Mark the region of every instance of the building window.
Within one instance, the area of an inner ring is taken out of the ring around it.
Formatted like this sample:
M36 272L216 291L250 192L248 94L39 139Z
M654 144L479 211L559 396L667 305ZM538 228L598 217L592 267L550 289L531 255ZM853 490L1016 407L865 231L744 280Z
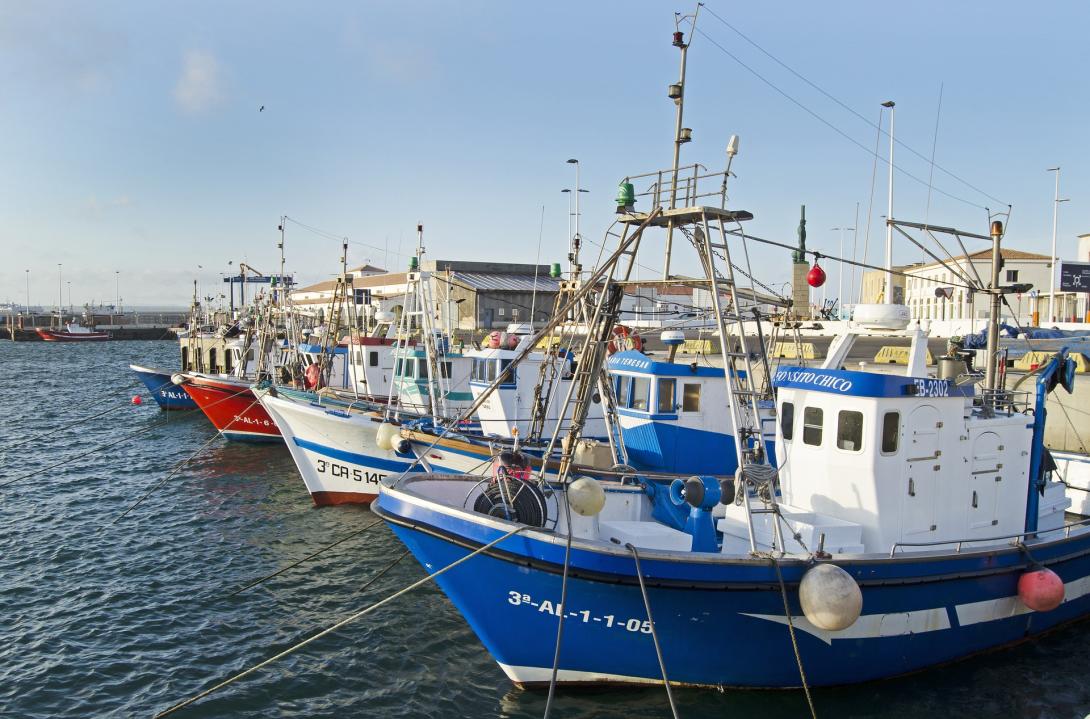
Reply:
M672 378L660 378L658 381L658 397L657 399L658 413L672 413L676 410L674 397L675 393L676 380Z
M857 452L862 450L863 424L863 416L861 412L855 411L841 410L838 415L837 447L842 450Z
M682 412L700 412L700 400L701 384L691 384L687 383L683 385Z
M781 403L780 420L781 434L784 440L789 440L793 439L793 412L794 408L793 403L787 402Z
M632 384L631 408L635 410L644 411L648 411L649 404L650 378L646 377L634 377Z
M496 312L498 317L503 317L505 314L505 308L501 307L499 307Z
M899 412L886 412L883 417L882 431L881 450L882 454L893 454L898 451L899 435Z
M803 426L803 442L809 445L820 446L822 441L823 421L823 412L822 408L807 407L804 409Z
M1006 270L1006 282L1014 283L1018 281L1019 270Z

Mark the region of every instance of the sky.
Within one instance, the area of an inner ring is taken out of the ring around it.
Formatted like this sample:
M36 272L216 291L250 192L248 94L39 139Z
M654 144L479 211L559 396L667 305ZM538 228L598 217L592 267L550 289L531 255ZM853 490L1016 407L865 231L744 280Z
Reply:
M202 296L223 292L221 277L243 261L268 274L279 269L277 225L285 214L287 268L304 284L339 272L341 236L349 238L349 265L365 262L400 270L414 250L416 224L424 223L426 259L564 262L568 247L569 197L578 158L585 265L591 266L612 220L619 179L671 166L675 108L665 91L678 75L678 50L671 45L675 11L691 14L696 5L660 2L209 2L0 3L0 301L25 302L28 268L31 305L56 304L59 270L74 303L112 303L117 292L125 305L185 305L197 279ZM987 233L987 214L1011 207L1006 246L1049 254L1055 177L1047 168L1061 166L1059 256L1075 258L1077 234L1090 233L1090 169L1087 137L1090 4L1042 2L1028 12L1023 2L826 2L730 3L714 0L703 6L689 50L684 124L694 132L681 160L721 171L730 134L740 138L728 204L756 215L746 228L757 236L793 243L801 205L807 205L808 246L837 255L842 233L849 247L859 206L857 257L869 233L868 262L882 263L888 141L875 130L883 100L896 101L896 129L897 145L894 217ZM776 288L791 277L788 252L754 245L751 259L759 279ZM653 277L663 262L651 242L640 257L642 277ZM899 241L894 262L919 261L920 251ZM678 256L676 272L695 271L693 258ZM839 269L825 262L834 286Z

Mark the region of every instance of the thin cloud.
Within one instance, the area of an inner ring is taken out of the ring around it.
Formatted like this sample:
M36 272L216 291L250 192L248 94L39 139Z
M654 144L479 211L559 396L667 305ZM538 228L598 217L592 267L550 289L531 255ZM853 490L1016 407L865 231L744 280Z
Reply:
M190 114L200 114L211 110L223 100L222 73L219 62L211 52L200 50L188 50L184 58L182 72L174 89L174 98L180 108Z

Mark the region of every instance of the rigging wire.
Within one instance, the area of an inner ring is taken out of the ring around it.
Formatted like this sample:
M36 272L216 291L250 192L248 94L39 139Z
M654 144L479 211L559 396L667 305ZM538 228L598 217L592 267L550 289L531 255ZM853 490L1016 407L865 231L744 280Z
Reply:
M836 104L865 123L878 130L880 134L889 134L882 131L880 125L876 125L861 114L795 70L775 56L705 5L704 9L723 24L737 34L744 40L792 74ZM934 165L932 156L932 166L967 187L994 201L1005 205L1006 203L972 184L963 178L940 166ZM895 139L895 143L921 159L928 160L924 155L902 141Z
M792 103L868 154L874 154L871 150L840 128L780 88L732 53L702 30L698 29L698 33L745 69ZM984 206L936 187L935 191L949 198L979 209L987 209ZM893 167L905 176L926 187L927 182L914 174L894 163Z

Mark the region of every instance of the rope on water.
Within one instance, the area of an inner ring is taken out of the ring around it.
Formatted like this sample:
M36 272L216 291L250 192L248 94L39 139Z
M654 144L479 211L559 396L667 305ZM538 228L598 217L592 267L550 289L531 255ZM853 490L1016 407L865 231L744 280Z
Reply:
M397 598L435 579L441 575L502 542L527 528L521 525L457 560L369 606L316 633L281 652L207 689L192 697L170 707L155 715L154 719L160 719L184 708L239 680L260 669L294 652L312 642L370 613Z
M47 438L91 420L104 416L108 414L130 406L127 402L118 405L107 410L78 419L62 427L37 434L15 443L6 446L4 450L11 450L32 442Z
M787 592L778 560L771 556L769 558L776 572L781 592L787 624L794 654L798 668L803 688L812 719L817 719L816 711L806 676L797 640L791 612L789 606Z
M358 589L357 593L362 592L366 589L404 559L409 554L409 550L404 550L398 557L376 574L373 576Z
M148 432L166 423L175 420L169 414L165 414L157 420L154 420L146 426L118 440L98 446L74 456L28 473L0 483L0 489L21 480L29 478L83 458L114 446ZM224 397L208 405L209 407L249 391L248 388L239 392Z
M632 552L634 559L641 592L651 629L651 633L670 708L674 719L679 719L678 713L669 682L661 649L656 630L651 608L638 553L637 548L629 542L624 546Z
M219 437L259 401L255 398L246 408L209 438L194 452L184 460L162 479L150 488L132 505L110 523L112 525L117 523L140 505L160 487L184 468L194 459L210 444Z
M334 542L323 547L311 554L299 560L288 565L273 573L252 581L230 593L217 598L224 599L232 597L242 592L277 576L305 562L346 541L366 532L373 527L382 523L382 519L376 521Z

